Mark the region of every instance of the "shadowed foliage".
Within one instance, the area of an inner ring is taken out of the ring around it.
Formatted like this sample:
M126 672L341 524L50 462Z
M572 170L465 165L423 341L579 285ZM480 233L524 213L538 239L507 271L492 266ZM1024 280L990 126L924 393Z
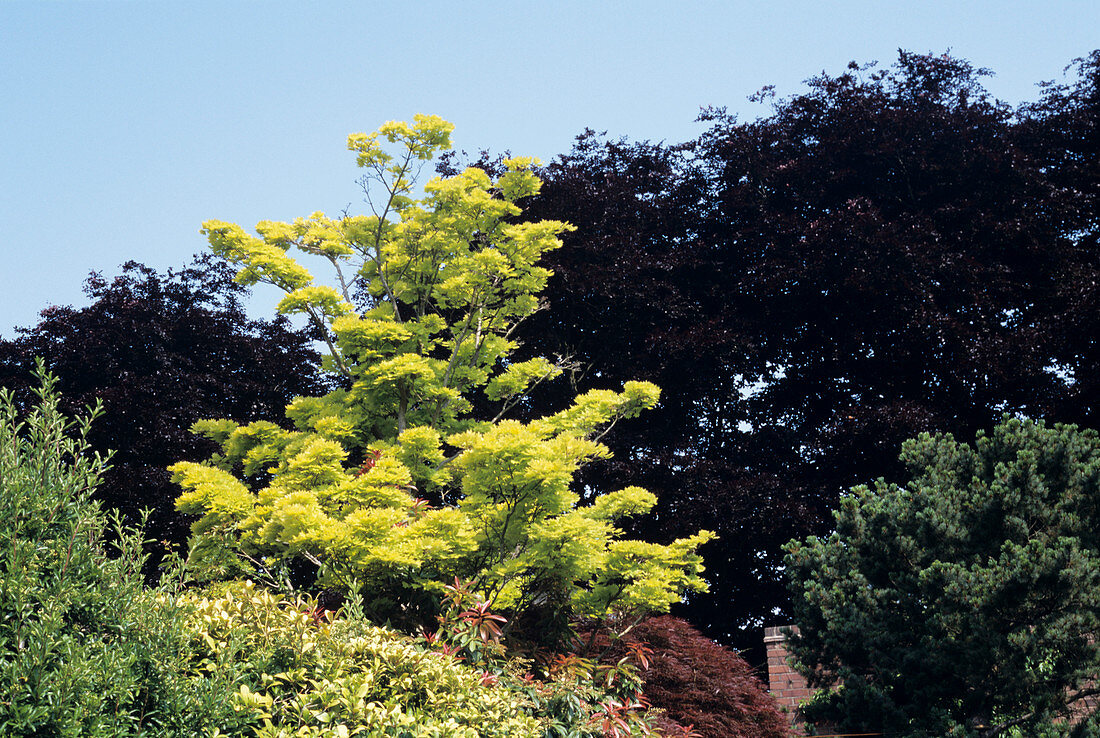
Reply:
M41 356L57 378L64 411L71 412L101 399L105 414L91 430L87 439L95 451L116 450L95 495L104 505L121 511L129 524L137 523L143 507L152 510L145 536L177 545L186 545L190 522L173 507L178 491L165 467L177 460L206 458L215 445L188 430L194 421L215 415L242 421L280 417L285 405L296 395L314 393L324 386L316 366L317 356L307 333L295 330L286 320L249 321L240 302L248 291L233 281L233 273L224 263L205 255L184 269L163 274L135 262L125 264L121 275L109 281L94 272L84 286L91 304L85 308L49 307L36 327L20 329L17 338L0 342L0 385L15 390L17 402L25 407L32 397L34 359Z
M577 389L612 386L626 376L643 377L663 387L662 403L645 421L620 425L606 439L616 457L584 471L592 487L636 483L656 492L660 504L637 531L661 541L703 524L717 526L720 538L705 549L711 588L680 611L713 636L746 648L758 643L757 625L782 618L787 601L781 574L781 545L791 537L827 531L839 493L861 479L898 473L897 453L902 441L923 431L949 431L965 436L992 427L1005 410L1056 420L1094 419L1098 266L1096 200L1096 54L1078 63L1075 83L1048 86L1042 102L1018 113L988 96L980 83L986 72L952 56L903 53L891 68L852 64L842 75L813 77L804 93L773 101L769 115L744 123L718 109L704 112L711 129L689 145L667 146L610 140L590 132L544 170L545 187L527 208L528 217L567 217L578 227L547 260L553 271L546 307L520 328L526 353L573 355ZM547 393L534 398L533 415L556 400Z

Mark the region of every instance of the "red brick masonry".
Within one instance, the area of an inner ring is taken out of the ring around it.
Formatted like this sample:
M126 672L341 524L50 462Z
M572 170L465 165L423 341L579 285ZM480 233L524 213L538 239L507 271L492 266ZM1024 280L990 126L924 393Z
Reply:
M788 654L785 644L786 637L782 632L782 627L766 627L764 640L767 656L769 691L790 719L795 730L800 733L801 722L796 715L799 703L811 696L813 692L807 685L807 681L788 664ZM789 630L798 633L798 626L791 626Z

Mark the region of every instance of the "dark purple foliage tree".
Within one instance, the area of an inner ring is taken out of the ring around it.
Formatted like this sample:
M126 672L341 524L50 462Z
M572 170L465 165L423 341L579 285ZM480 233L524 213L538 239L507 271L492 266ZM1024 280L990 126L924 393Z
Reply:
M1049 341L1057 347L1059 370L1072 380L1069 391L1054 400L1058 419L1091 427L1100 427L1100 360L1100 270L1100 49L1067 67L1076 72L1076 79L1070 83L1046 83L1041 101L1024 108L1020 132L1022 142L1040 163L1052 181L1064 219L1064 229L1072 243L1074 258L1061 281L1058 299L1063 308L1052 315L1046 334Z
M705 525L717 527L721 539L705 548L711 593L693 598L682 612L710 635L746 647L759 641L755 626L784 616L781 545L790 538L827 531L838 494L862 478L896 474L901 442L924 431L949 431L965 437L994 425L1004 411L1072 421L1096 407L1097 328L1096 164L1096 54L1081 63L1078 83L1048 87L1042 104L1021 114L990 98L980 83L985 72L956 57L902 53L891 68L853 65L841 75L814 77L804 93L774 102L771 114L745 124L716 109L704 113L712 128L689 146L670 147L607 140L589 133L544 171L547 185L526 211L530 217L564 217L579 227L548 260L556 273L547 291L547 308L524 325L522 338L531 354L571 354L580 364L574 379L582 390L635 377L653 380L665 391L658 411L607 436L617 458L588 472L601 487L636 483L655 491L661 502L644 533L657 540Z
M205 255L184 269L161 274L134 261L125 264L121 275L109 281L94 272L85 283L85 292L93 302L86 308L48 307L36 327L19 329L16 339L0 341L0 385L14 389L22 402L30 401L35 356L45 358L47 368L58 376L66 413L102 399L106 413L93 427L88 440L96 451L115 450L111 465L96 494L105 505L120 510L130 523L137 521L143 508L152 511L145 534L155 541L184 546L189 534L189 522L173 508L179 490L170 482L166 466L181 459L200 460L211 455L210 443L189 433L190 424L201 418L226 417L242 422L281 417L285 404L296 395L322 393L324 383L317 370L317 356L308 333L294 329L286 320L254 321L247 318L240 300L248 291L233 281L233 271L222 262Z

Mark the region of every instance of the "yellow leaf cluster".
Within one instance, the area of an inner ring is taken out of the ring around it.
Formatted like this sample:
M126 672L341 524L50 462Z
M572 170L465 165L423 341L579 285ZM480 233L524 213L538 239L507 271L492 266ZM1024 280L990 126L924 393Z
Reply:
M511 158L498 179L477 168L424 183L422 198L412 196L419 165L450 145L452 125L435 116L417 116L412 124L390 121L373 134L354 134L347 139L368 184L381 190L372 213L331 219L319 211L289 223L261 221L253 237L237 225L209 220L203 228L214 252L239 265L241 282L269 282L286 291L279 312L305 314L325 337L329 352L325 362L340 387L321 397L298 398L286 408L292 430L266 421L239 426L227 421L203 421L194 428L221 444L221 452L206 464L178 464L172 469L181 488L180 509L197 514L195 550L222 565L233 550L251 557L305 557L318 564L325 586L367 589L397 600L412 588L434 591L457 576L475 581L485 599L514 610L551 601L578 614L595 614L613 608L664 610L688 591L704 588L697 550L708 534L664 546L620 539L619 519L646 513L655 502L651 494L636 488L595 495L591 505L580 506L573 479L583 464L609 455L599 439L611 426L656 405L660 390L645 381L586 393L555 415L525 423L508 417L536 387L561 375L562 365L543 358L512 362L514 327L534 311L551 272L538 262L572 226L558 221L519 222L521 200L540 189L532 158ZM288 253L292 249L329 260L335 284L322 285ZM475 392L495 407L487 415L473 416Z

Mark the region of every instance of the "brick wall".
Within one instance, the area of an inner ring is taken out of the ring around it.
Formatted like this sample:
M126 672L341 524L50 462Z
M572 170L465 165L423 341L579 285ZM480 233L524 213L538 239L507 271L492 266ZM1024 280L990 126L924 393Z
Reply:
M807 685L807 681L788 664L788 654L785 644L786 638L781 627L766 627L764 638L767 657L769 691L789 718L796 735L804 735L797 712L799 703L812 695L813 691ZM798 633L798 626L790 626L791 631Z

